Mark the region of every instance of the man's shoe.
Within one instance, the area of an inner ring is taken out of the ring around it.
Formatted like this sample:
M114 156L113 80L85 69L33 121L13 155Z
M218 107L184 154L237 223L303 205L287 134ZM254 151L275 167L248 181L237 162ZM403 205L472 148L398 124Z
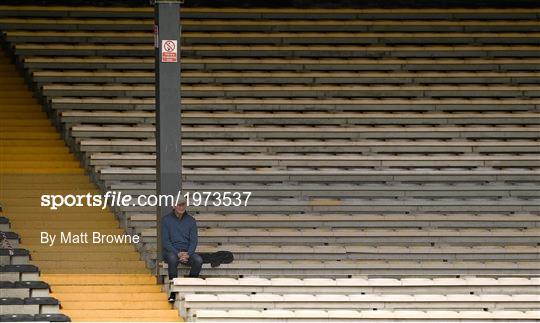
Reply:
M175 301L175 293L170 293L170 295L168 299L169 304L170 303L174 303Z

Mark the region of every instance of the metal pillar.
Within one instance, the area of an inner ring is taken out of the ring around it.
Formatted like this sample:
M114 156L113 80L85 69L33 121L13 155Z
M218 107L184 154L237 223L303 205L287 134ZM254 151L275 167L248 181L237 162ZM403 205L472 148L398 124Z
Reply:
M156 193L176 196L181 189L181 116L180 93L180 0L155 0L155 7L154 46L155 46L156 126ZM161 218L171 211L171 206L157 206L157 241L158 263L161 259Z

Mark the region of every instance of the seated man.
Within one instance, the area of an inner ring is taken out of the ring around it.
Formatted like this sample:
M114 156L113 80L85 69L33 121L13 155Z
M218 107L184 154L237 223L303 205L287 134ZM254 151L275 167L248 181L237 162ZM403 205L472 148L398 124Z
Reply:
M162 218L161 223L162 249L163 259L168 263L168 272L169 280L176 278L178 269L177 268L180 263L191 267L188 277L198 277L202 267L203 260L195 251L198 241L197 225L195 219L187 213L186 208L187 206L185 200L174 207L172 212ZM169 302L174 302L175 298L173 293L170 293Z

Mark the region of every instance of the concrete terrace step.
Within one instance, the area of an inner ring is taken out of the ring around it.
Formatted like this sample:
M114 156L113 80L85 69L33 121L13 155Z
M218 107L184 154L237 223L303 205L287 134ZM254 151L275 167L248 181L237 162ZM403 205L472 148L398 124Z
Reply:
M513 31L525 28L533 32L537 26L534 20L512 20L484 21L478 20L454 21L441 19L427 22L422 20L391 20L387 19L373 20L349 20L346 27L341 20L322 19L314 20L296 20L262 19L252 19L232 16L227 19L215 19L203 21L195 19L182 19L183 30L190 31L212 30L217 31L311 31L315 30L334 31L443 31L447 32L470 31L502 31L506 30ZM22 18L0 18L0 26L5 30L11 29L18 30L107 30L111 31L120 30L147 30L154 21L150 19L116 19L119 23L115 23L109 19L83 19L75 17L70 17L50 19L43 17L26 17Z
M425 98L431 98L474 97L478 98L493 97L500 97L513 98L523 96L533 98L538 98L539 87L535 85L470 85L466 86L450 84L422 85L370 85L354 84L332 85L244 85L240 84L214 85L193 85L182 85L182 96L188 98L217 98L222 97L237 98L288 98L292 97L303 98L312 98L316 97L329 98ZM148 85L142 85L120 84L104 86L91 84L85 85L44 84L42 88L42 93L47 96L97 96L101 95L111 97L153 97L155 90L154 86Z
M364 98L321 98L317 99L303 98L222 98L217 99L213 98L182 98L183 111L194 110L198 112L207 110L214 111L219 110L244 112L256 110L261 111L299 111L304 112L306 107L310 107L311 111L358 111L362 112L371 111L379 112L386 111L455 111L501 111L528 111L535 110L540 105L540 101L534 99L512 98L514 99L502 98L495 99L489 98L432 98L428 99L400 98L382 99L372 98L368 99ZM83 98L69 97L51 97L51 106L56 110L79 110L83 109L92 110L100 109L111 110L155 110L155 102L154 98L114 98L92 97Z
M533 58L528 59L518 58L464 58L460 59L412 58L405 59L401 58L334 58L283 58L195 58L185 57L181 63L183 71L201 71L202 66L207 71L293 71L297 72L324 71L390 71L394 72L435 71L443 72L454 71L538 71L538 60ZM73 69L80 70L93 70L106 69L110 72L118 70L123 71L150 71L154 69L154 62L153 58L121 57L64 57L30 56L23 59L25 65L30 72L53 68L68 71Z
M430 20L435 19L458 21L470 19L487 20L497 20L502 17L514 20L524 20L536 19L536 9L467 9L458 8L444 9L394 9L390 11L379 9L323 9L273 8L223 8L219 9L213 8L186 8L183 10L186 18L197 19L203 18L220 19L279 19L284 20L301 18L316 21L323 19L355 20L364 18L369 20L388 19L397 19L405 21L421 18ZM93 18L97 17L118 18L151 18L152 14L151 8L117 8L88 7L75 10L71 7L63 6L53 6L44 8L35 6L2 6L0 11L3 16L44 17L68 17Z
M427 51L425 46L405 45L386 46L382 45L367 46L349 45L291 45L283 46L261 45L187 45L182 47L181 56L229 57L307 57L311 58L316 57L333 58L346 57L363 58L373 56L409 58L421 58L432 57L449 58L479 56L504 57L525 57L538 58L537 49L536 45L484 45L480 46L462 45L431 45ZM146 45L134 44L90 44L86 45L74 44L50 44L30 43L16 44L15 53L23 57L33 56L114 56L147 57L152 55L153 49L151 42Z
M227 249L235 252L236 262L215 268L205 265L203 275L218 277L215 284L192 286L189 280L171 287L175 290L213 294L246 292L259 301L264 288L224 278L251 275L283 277L263 286L268 291L339 293L345 288L383 301L388 307L372 311L273 310L275 298L265 311L254 311L240 301L241 311L218 311L218 306L196 309L188 315L197 319L301 318L398 319L406 317L461 319L534 318L526 301L506 308L510 294L536 296L538 268L536 167L537 137L538 83L538 9L377 9L245 9L185 8L182 13L184 38L182 49L184 131L184 189L254 189L252 204L244 209L191 208L199 212L200 252ZM134 195L155 193L155 168L153 60L151 8L0 6L0 25L39 97L90 176L102 189L120 187ZM143 264L156 265L155 208L137 206L114 209L123 229L117 229L111 213L91 208L64 209L55 213L32 204L43 191L21 191L29 185L60 192L74 185L78 192L89 187L83 175L47 178L23 161L37 151L52 166L45 144L58 153L63 140L37 140L30 130L46 129L35 101L14 77L7 76L0 106L5 133L16 138L1 140L9 173L28 172L28 177L1 174L10 192L1 201L13 222L7 229L20 229L23 244L33 255L72 320L179 320ZM136 246L59 246L60 257L37 240L39 230L82 230L86 228L113 233L140 233L144 241ZM391 310L394 300L411 300L407 293L422 293L432 307L436 300L461 301L459 309L445 303L438 312L413 305L411 311ZM351 287L328 281L324 277L374 276L387 277L415 277L405 293L406 280L373 280ZM417 278L442 275L513 276L505 280L485 278L436 280ZM493 295L505 311L482 299L480 295ZM317 277L310 287L291 277ZM391 290L398 296L378 295ZM165 275L165 266L159 266L158 274ZM287 295L292 304L301 298ZM140 261L134 247L144 254ZM43 221L54 214L55 221ZM234 294L228 301L242 297Z

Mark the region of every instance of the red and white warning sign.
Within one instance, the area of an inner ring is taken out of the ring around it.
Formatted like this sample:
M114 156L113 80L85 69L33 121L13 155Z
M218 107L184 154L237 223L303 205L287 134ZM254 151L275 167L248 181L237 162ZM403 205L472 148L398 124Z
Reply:
M176 62L178 61L178 57L177 40L162 40L161 48L162 62Z

